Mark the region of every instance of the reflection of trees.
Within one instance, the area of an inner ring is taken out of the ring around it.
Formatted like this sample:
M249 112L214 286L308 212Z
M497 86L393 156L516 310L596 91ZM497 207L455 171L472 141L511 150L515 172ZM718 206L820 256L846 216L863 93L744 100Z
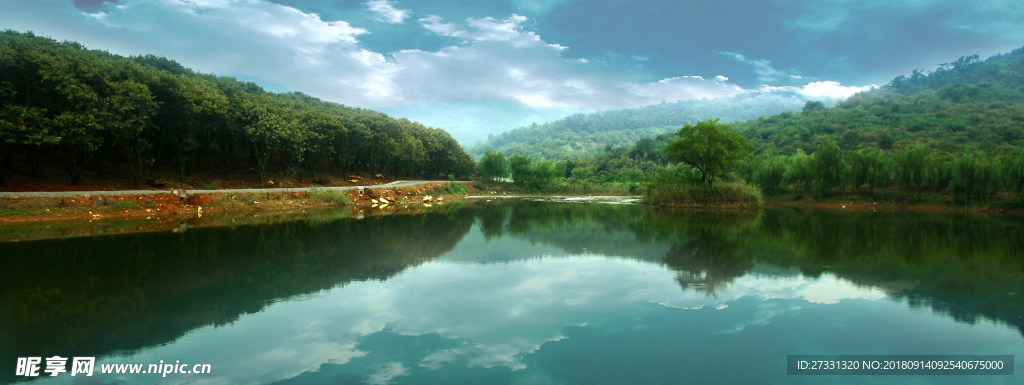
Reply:
M1024 289L1024 234L1020 221L969 215L931 215L908 213L859 213L790 209L766 210L761 224L756 231L748 233L746 242L751 250L758 250L756 260L782 267L794 267L811 276L829 272L858 284L876 286L907 300L911 307L925 307L960 321L972 323L981 317L1010 324L1024 333L1024 309L1018 296ZM906 287L889 290L893 285Z
M760 217L760 212L754 211L650 211L649 220L661 238L671 239L673 245L663 258L664 263L670 268L677 271L677 280L683 289L692 289L698 292L712 295L718 290L724 289L735 279L744 275L754 266L753 255L742 248L745 242L745 233L757 224Z
M476 209L478 221L491 216L496 217L493 236L507 234L553 245L571 253L589 252L608 255L631 255L620 251L636 249L638 244L660 243L670 245L662 259L667 267L678 271L677 279L683 288L711 294L728 286L734 279L750 272L757 263L788 269L795 268L811 278L827 272L861 285L878 287L906 300L911 307L925 307L960 321L972 323L981 317L1013 325L1024 333L1024 306L1020 306L1020 296L1024 295L1024 233L1021 221L965 215L929 215L909 213L860 213L780 208L757 211L677 211L628 206L526 202L509 202L509 206Z
M644 215L642 208L636 205L615 205L584 203L542 202L523 200L514 200L497 204L477 204L472 207L486 239L507 235L557 247L569 253L586 253L641 258L651 253L651 239L641 238L642 233L634 230L643 227ZM521 258L530 258L534 255L525 255Z
M129 351L172 341L195 327L233 323L240 315L261 311L266 305L283 298L325 290L354 281L388 278L401 271L450 251L472 226L473 216L458 212L445 214L399 215L324 223L289 222L250 226L191 229L183 233L150 233L4 244L0 272L0 362L13 362L14 357L30 355L101 356L114 351Z

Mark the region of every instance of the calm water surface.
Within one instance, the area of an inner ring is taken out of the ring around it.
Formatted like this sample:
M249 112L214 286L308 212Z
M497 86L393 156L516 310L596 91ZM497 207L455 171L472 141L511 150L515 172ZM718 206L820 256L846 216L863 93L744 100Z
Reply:
M827 212L779 208L738 212L655 211L635 204L506 200L450 205L434 213L192 229L182 231L0 243L0 382L62 383L329 384L499 384L860 383L1021 384L1024 378L1019 367L1013 376L786 376L787 354L1005 354L1024 358L1024 233L1020 220L970 216ZM211 364L212 374L118 374L25 378L13 376L17 357L97 356L97 372L101 364L174 362Z

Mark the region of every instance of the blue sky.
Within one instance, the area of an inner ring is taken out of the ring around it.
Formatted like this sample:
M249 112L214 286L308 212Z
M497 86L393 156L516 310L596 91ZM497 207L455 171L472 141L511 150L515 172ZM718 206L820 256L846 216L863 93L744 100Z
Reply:
M153 54L169 57L200 72L244 74L331 101L367 108L391 109L454 100L495 100L564 111L609 109L778 89L795 90L809 95L844 96L919 68L930 69L965 55L979 54L984 57L1024 46L1024 2L925 0L888 1L704 0L577 1L569 0L407 0L117 0L1 0L0 28L27 31L124 55Z

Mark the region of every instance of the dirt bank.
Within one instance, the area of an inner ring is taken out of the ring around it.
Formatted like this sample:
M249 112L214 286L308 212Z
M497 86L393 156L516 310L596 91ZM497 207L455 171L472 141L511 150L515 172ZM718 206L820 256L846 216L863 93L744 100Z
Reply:
M458 200L465 196L446 195L442 189L443 183L431 183L409 187L387 187L367 186L362 195L357 190L278 193L221 193L217 192L190 194L185 199L171 193L151 194L96 195L61 197L32 197L20 196L0 197L0 226L73 221L122 220L166 220L170 223L186 218L225 213L283 212L336 207L345 207L349 209L376 208L387 210L406 209L410 206L429 207L439 202Z

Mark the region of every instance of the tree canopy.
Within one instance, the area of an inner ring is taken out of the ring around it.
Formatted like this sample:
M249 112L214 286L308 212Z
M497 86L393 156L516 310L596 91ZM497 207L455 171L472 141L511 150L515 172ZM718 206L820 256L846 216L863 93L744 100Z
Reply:
M252 176L263 183L268 168L304 171L317 180L326 168L373 170L389 174L401 173L424 176L451 175L466 176L474 172L474 161L447 132L404 119L395 119L379 112L344 106L299 93L277 94L267 92L255 84L240 82L232 78L197 73L167 58L151 56L123 57L75 44L8 30L0 32L0 187L17 162L37 173L41 164L57 163L67 172L70 182L77 185L86 169L103 174L125 164L138 184L139 174L159 168L173 168L184 180L186 175L209 164L212 147L218 148L222 165L227 169L230 158L243 158L229 167L255 170Z
M745 138L732 131L728 125L718 123L719 119L702 120L694 124L685 124L676 134L680 139L670 142L665 150L665 154L674 162L686 164L698 170L702 181L712 188L715 178L736 168L738 162L750 156L754 148Z

